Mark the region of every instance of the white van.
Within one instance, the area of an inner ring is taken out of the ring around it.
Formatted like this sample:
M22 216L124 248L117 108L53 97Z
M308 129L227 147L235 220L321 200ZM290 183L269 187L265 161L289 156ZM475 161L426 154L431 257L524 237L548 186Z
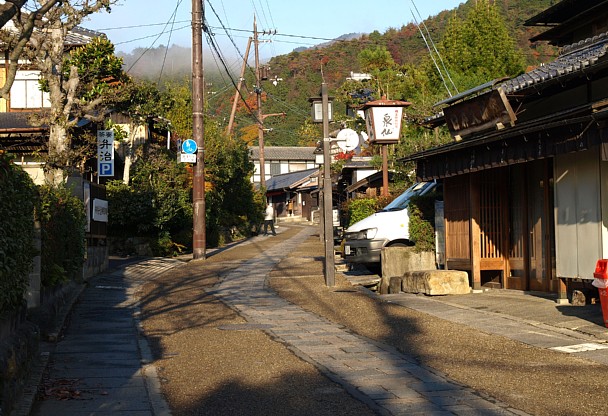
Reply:
M412 196L428 194L433 191L440 192L440 184L434 181L416 183L380 211L375 213L352 225L345 231L344 240L344 258L347 263L357 263L367 265L371 270L376 271L380 269L381 249L386 246L408 246L413 244L409 239L409 219L407 207Z

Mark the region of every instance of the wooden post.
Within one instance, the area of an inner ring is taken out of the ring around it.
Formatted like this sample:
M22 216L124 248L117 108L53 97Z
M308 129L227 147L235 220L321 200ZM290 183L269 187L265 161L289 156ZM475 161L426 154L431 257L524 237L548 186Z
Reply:
M335 271L334 248L333 223L333 207L332 192L330 142L329 131L329 100L326 82L323 82L321 87L322 95L323 133L323 149L324 159L323 182L323 200L325 252L325 280L326 286L331 287L335 286Z
M261 80L259 62L259 44L256 19L254 15L254 39L255 65L256 87L255 89L256 95L258 126L259 155L260 175L260 188L266 188L265 174L264 134L262 106L262 95Z
M245 71L247 67L247 62L252 41L251 36L248 41L245 54L240 76L234 98L234 100L228 125L227 130L227 134L232 137L233 131L233 125L238 103L241 93L241 87L244 79Z
M481 291L481 252L480 229L479 223L480 219L480 175L475 173L470 175L469 189L470 199L470 255L471 265L472 289L475 291Z
M389 191L388 168L388 145L386 144L382 144L382 167L383 179L382 196L387 196L389 195Z

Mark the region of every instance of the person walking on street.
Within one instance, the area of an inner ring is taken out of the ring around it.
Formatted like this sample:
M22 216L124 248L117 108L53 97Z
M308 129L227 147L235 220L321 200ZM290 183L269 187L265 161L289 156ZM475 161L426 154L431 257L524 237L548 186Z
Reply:
M271 203L268 203L265 211L264 226L264 236L268 235L268 227L269 225L273 236L276 236L276 233L274 225L274 209Z

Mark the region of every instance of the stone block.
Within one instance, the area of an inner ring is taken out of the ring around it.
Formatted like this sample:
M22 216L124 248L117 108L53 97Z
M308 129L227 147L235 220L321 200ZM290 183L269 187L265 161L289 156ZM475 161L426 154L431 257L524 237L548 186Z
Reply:
M423 293L429 295L469 294L470 290L468 278L468 274L464 271L448 270L428 270L424 271L418 271L406 272L402 279L402 291L409 293Z
M392 294L396 293L400 293L402 290L402 277L396 276L394 276L389 279L389 284L388 293Z
M386 279L381 277L380 283L379 283L378 287L378 291L380 295L389 294L390 292L390 278Z
M401 278L405 272L411 271L436 269L435 256L435 252L416 252L414 247L408 247L394 246L392 247L383 247L381 253L381 281L379 289L381 294L396 293L391 291L391 277L397 277Z

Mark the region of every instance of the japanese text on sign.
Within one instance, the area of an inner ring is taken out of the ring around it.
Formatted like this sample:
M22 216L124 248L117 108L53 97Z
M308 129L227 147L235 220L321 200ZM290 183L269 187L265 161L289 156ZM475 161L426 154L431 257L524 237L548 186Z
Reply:
M99 130L97 133L97 148L98 170L99 177L108 177L114 176L114 130Z

